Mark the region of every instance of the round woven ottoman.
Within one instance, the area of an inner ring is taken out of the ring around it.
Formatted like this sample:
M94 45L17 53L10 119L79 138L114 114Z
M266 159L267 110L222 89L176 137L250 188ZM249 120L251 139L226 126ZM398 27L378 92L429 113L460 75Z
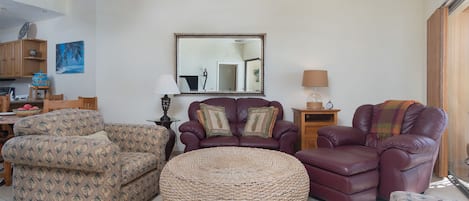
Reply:
M217 147L213 148L200 149L182 154L170 160L165 166L162 171L160 179L160 192L164 201L189 200L273 200L304 201L308 199L309 187L309 178L303 165L294 157L281 152L263 149L236 147Z

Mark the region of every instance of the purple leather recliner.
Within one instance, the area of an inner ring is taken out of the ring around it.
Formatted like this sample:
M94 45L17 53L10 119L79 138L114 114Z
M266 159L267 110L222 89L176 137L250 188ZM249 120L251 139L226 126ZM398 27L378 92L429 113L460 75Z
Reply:
M369 134L373 118L378 110L379 105L364 105L359 107L354 114L352 127L338 126L331 126L320 128L318 132L318 149L298 151L295 155L305 166L310 178L310 195L327 200L374 200L378 197L388 200L391 192L396 191L407 191L422 193L428 188L432 175L433 169L438 153L441 137L447 125L447 115L442 109L430 107L415 103L408 108L405 114L400 135L391 137L380 142L374 136Z
M290 154L294 154L295 150L295 145L298 139L298 128L291 122L283 120L283 107L278 101L269 101L259 98L241 98L237 99L231 98L211 98L201 101L196 101L191 103L188 110L189 121L183 123L179 128L181 142L186 145L184 152L203 148L221 146L232 146L253 147L277 150ZM268 107L273 106L279 109L272 135L272 138L263 138L255 136L242 136L243 131L247 120L248 112L248 108L253 107ZM205 132L203 125L199 123L197 113L200 108L200 103L203 103L216 106L223 106L232 132L234 136L217 136L207 138Z

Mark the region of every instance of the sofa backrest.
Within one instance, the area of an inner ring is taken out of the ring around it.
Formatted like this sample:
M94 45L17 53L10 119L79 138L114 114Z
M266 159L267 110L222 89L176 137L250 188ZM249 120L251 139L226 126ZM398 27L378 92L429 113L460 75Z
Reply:
M14 126L14 131L15 135L44 135L67 136L88 135L104 129L104 121L101 115L98 111L91 110L69 109L62 109L38 115L31 116L20 119Z
M445 112L439 108L429 107L418 103L410 105L404 116L403 122L401 128L401 134L412 134L421 135L432 138L434 140L439 142L441 138L441 134L446 126L447 117ZM372 119L377 116L378 111L381 104L375 105L363 105L357 108L354 115L353 120L353 127L361 130L364 134L369 134L372 124ZM367 146L376 146L378 143L376 138L371 135L367 135L366 142Z
M209 105L220 106L224 107L227 118L230 125L231 130L234 135L241 135L244 129L245 124L247 121L248 109L252 107L266 107L273 106L279 109L277 120L283 120L283 108L281 104L277 101L270 101L260 98L241 98L237 99L224 97L222 98L211 98L201 101L195 101L190 104L188 111L189 120L193 120L198 121L197 110L201 109L200 108L200 103L204 103Z

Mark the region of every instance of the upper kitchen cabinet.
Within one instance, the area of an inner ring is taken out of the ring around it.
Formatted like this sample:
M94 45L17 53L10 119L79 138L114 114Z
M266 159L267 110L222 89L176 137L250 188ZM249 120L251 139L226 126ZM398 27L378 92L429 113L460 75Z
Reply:
M41 71L44 73L47 73L47 41L43 40L35 39L23 39L14 41L2 43L0 45L0 77L3 78L30 77L32 77L34 73Z

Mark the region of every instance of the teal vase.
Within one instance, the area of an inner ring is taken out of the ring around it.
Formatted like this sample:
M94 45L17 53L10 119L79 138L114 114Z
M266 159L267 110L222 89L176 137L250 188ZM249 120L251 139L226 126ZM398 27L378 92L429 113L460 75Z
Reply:
M48 79L47 74L40 72L39 73L35 73L32 78L32 85L35 86L48 86Z

